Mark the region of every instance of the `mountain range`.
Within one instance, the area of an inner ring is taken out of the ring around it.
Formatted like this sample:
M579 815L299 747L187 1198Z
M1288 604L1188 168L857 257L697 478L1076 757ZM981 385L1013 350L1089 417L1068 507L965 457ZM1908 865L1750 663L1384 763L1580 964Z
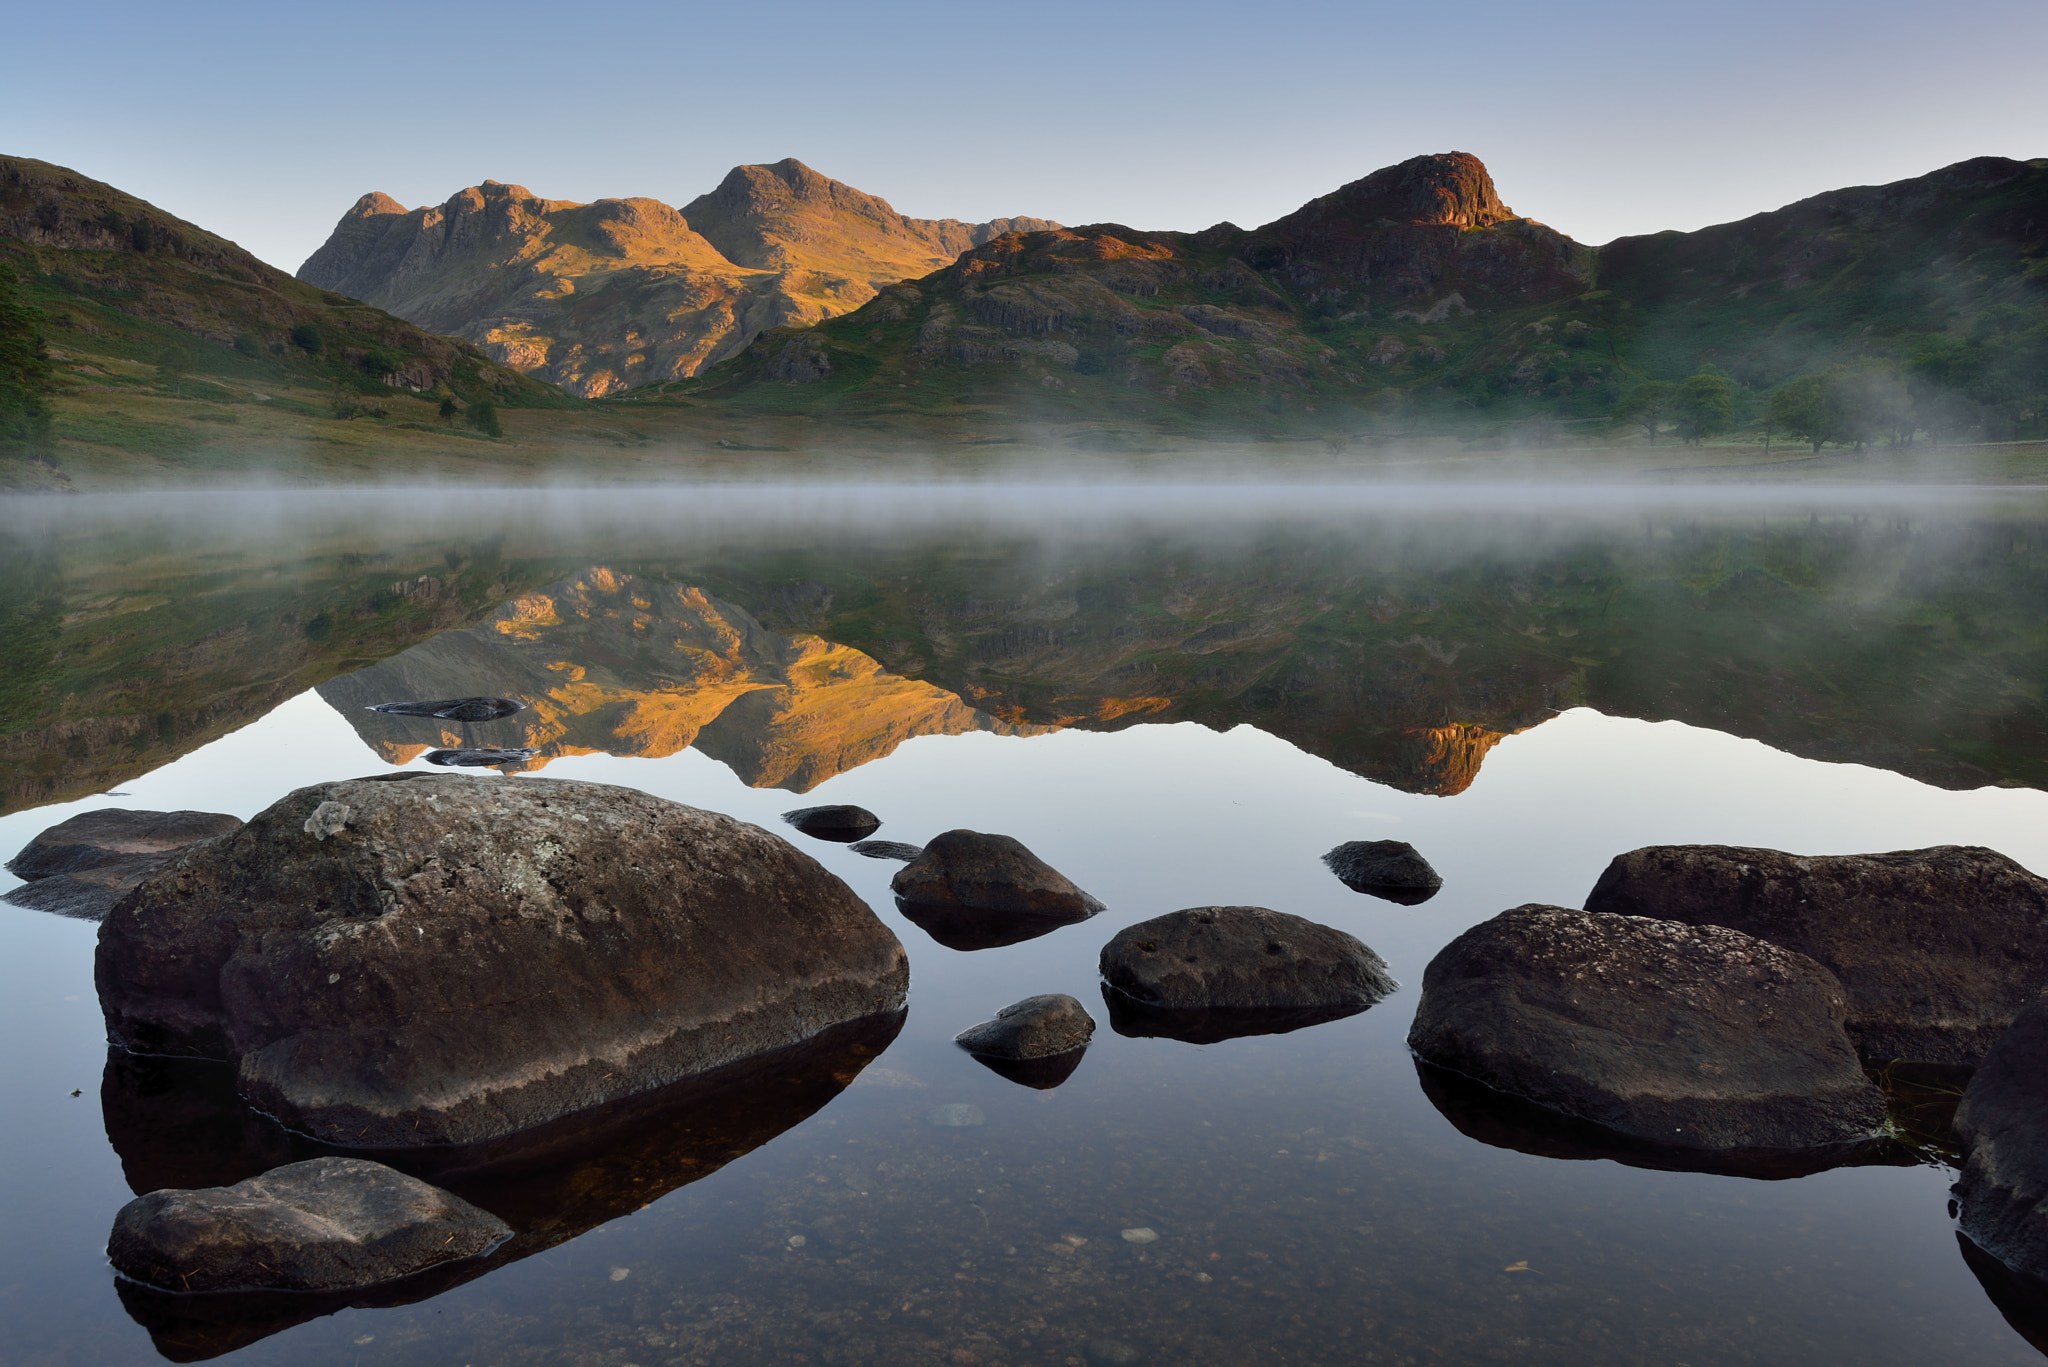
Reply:
M946 267L963 252L1004 234L1058 227L1046 220L1019 217L977 224L906 217L881 200L789 160L734 168L716 188L678 210L651 198L606 199L590 204L542 199L523 187L490 181L459 191L438 207L407 208L382 193L366 194L344 215L327 242L299 268L301 280L359 297L421 325L478 343L497 359L587 398L689 376L738 351L766 328L814 323L849 311L874 297L878 287Z

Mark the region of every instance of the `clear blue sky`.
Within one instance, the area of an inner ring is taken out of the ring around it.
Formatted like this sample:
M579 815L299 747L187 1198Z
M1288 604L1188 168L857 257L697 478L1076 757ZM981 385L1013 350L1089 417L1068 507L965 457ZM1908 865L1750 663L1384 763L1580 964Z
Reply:
M1735 219L1824 189L1908 177L1972 155L2048 156L2048 107L2041 76L2048 12L2043 0L1786 0L1695 5L1566 0L1555 3L1068 3L611 3L148 3L16 5L0 92L0 152L56 161L135 193L293 270L360 193L376 188L417 206L489 177L560 199L645 195L679 204L710 188L731 165L793 156L917 215L977 219L1018 214L1193 230L1225 218L1252 226L1383 165L1426 151L1467 150L1484 159L1509 205L1586 241Z

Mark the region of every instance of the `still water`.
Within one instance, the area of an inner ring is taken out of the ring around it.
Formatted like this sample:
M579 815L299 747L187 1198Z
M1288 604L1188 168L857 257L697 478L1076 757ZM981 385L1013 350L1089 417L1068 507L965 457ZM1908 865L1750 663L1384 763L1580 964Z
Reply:
M1635 504L1598 514L1264 494L1164 510L1156 498L1098 489L1075 503L961 507L898 490L852 528L839 508L584 501L557 522L517 501L408 511L282 503L212 521L188 508L8 509L3 610L48 646L0 680L13 756L0 853L74 812L109 806L255 813L296 785L412 765L435 743L534 745L544 776L627 785L781 831L853 886L907 945L914 975L906 1020L779 1075L593 1140L557 1171L474 1194L537 1234L531 1254L410 1305L178 1317L122 1297L102 1252L113 1213L137 1190L240 1180L291 1155L208 1076L109 1058L91 980L94 925L0 905L0 1014L13 1045L0 1064L0 1356L9 1362L484 1363L2021 1363L2037 1361L1959 1256L1939 1155L1770 1182L1563 1157L1543 1135L1426 1093L1403 1041L1425 964L1459 930L1525 901L1577 906L1612 855L1647 843L1737 843L1819 854L1981 843L2048 873L2040 690L2048 541L2038 509L1871 499L1849 506ZM1344 928L1384 955L1404 989L1358 1017L1205 1046L1117 1034L1101 1006L1095 954L1119 926L1180 907L1262 904ZM956 826L1012 834L1110 907L1096 919L998 950L949 950L894 910L888 863L791 832L778 813L827 801L862 804L911 844ZM1051 1092L1013 1085L954 1047L951 1036L1021 996L1077 995L1103 1024L1075 1075ZM1435 900L1405 908L1351 893L1318 860L1343 840L1406 839L1445 876ZM461 729L363 713L360 700L454 681L536 700L529 715Z

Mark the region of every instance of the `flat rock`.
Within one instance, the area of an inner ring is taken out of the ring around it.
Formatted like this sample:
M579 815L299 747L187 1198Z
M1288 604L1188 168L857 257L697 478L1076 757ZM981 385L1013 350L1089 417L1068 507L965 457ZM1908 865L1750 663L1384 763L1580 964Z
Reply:
M1980 1248L2017 1272L2048 1281L2048 996L2034 1000L2018 1012L2007 1031L1987 1053L1967 1086L1953 1123L1967 1155L1956 1190L1962 1232Z
M1885 1122L1884 1097L1865 1075L1843 1026L1848 997L1832 973L1807 957L1730 929L1529 904L1506 912L1459 935L1430 962L1408 1045L1422 1059L1507 1093L1636 1139L1673 1147L1793 1150L1854 1143L1872 1137Z
M964 830L947 831L931 839L920 855L892 878L892 890L901 901L929 907L1010 916L1054 918L1071 922L1094 916L1104 907L1012 837Z
M1370 1006L1397 988L1383 960L1365 944L1342 931L1297 916L1259 907L1229 906L1185 909L1135 924L1118 932L1101 950L1100 971L1108 985L1146 1008L1171 1010L1351 1011Z
M1354 891L1411 906L1427 900L1441 888L1443 879L1412 845L1401 841L1348 841L1323 855L1323 862L1343 883Z
M226 1059L236 1067L238 1091L254 1108L320 1140L363 1147L478 1143L644 1093L808 1039L831 1026L898 1009L908 988L903 947L842 881L785 841L753 826L625 788L548 779L492 780L414 772L402 781L349 780L298 789L233 834L198 849L137 887L102 924L95 974L111 1042L139 1052Z
M366 710L383 714L431 718L469 723L497 720L516 714L528 707L525 702L509 698L476 696L460 698L407 702L395 702L370 705Z
M439 767L493 767L515 764L523 764L539 753L538 749L517 747L476 747L456 749L433 749L422 756L426 763Z
M1066 994L1044 994L1023 999L998 1011L994 1019L974 1025L956 1035L955 1042L974 1054L1009 1060L1030 1060L1066 1053L1087 1045L1097 1026L1080 1001Z
M805 807L782 813L783 820L805 834L816 838L845 843L852 843L872 834L882 824L881 819L865 808L842 804Z
M131 1201L118 1212L107 1248L116 1270L138 1281L168 1291L210 1292L256 1290L330 1291L361 1287L408 1276L433 1266L482 1255L513 1234L502 1220L445 1191L370 1160L325 1157L284 1166L227 1187L155 1191Z
M192 811L164 812L107 808L79 814L42 831L9 861L6 868L28 882L4 894L4 900L15 905L79 919L99 920L127 890L184 850L238 829L243 823L233 815Z
M849 849L866 857L877 859L888 859L906 862L914 861L923 854L922 847L901 842L885 840L860 840L849 845Z
M1587 899L1587 910L1729 927L1811 957L1830 968L1848 992L1847 1030L1868 1062L1904 1059L1970 1066L1981 1060L2024 1004L2048 986L2048 882L1989 848L1949 846L1879 854L1805 857L1767 849L1719 846L1661 846L1634 850L1611 861Z

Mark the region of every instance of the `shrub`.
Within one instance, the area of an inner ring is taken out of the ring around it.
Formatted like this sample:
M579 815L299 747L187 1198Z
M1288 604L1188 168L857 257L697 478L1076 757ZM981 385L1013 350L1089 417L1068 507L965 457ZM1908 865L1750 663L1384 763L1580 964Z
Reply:
M291 331L290 337L293 344L309 354L317 354L323 350L324 342L319 330L312 324L306 323L295 326Z

